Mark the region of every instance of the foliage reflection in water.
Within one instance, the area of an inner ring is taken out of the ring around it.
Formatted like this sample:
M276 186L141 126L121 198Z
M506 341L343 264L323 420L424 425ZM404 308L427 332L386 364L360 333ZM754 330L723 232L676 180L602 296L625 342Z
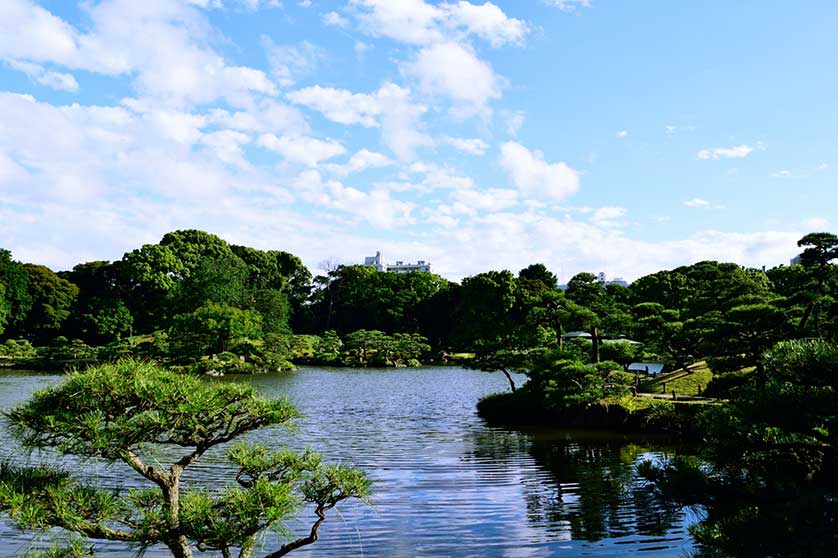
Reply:
M688 512L664 509L653 499L650 489L633 478L635 463L664 454L665 448L653 441L638 441L571 434L526 433L490 428L474 413L478 398L507 388L503 375L451 368L360 370L306 368L294 373L223 379L251 382L270 396L287 395L306 415L295 432L269 431L260 434L268 443L315 448L330 459L367 469L374 482L373 507L351 506L325 524L319 543L294 555L326 557L391 557L442 556L451 557L612 556L684 557L694 551L686 527L697 519ZM3 371L0 377L0 406L7 408L61 377ZM0 526L0 558L10 558L25 548L29 539L4 522ZM131 472L90 463L87 471L103 485L130 486ZM209 483L222 477L220 454L212 454L195 468L189 482ZM102 545L101 556L128 556L125 547ZM1 453L29 460L11 447L4 432ZM151 558L166 556L154 548L146 554ZM276 542L271 535L264 541L266 548Z

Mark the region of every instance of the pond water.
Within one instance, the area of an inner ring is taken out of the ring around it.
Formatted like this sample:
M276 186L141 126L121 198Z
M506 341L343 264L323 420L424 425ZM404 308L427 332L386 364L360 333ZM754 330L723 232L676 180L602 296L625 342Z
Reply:
M374 370L305 368L293 373L223 379L252 383L268 396L288 396L305 415L295 431L275 430L261 432L257 437L275 446L312 447L334 461L355 465L368 471L375 484L371 506L346 501L321 527L321 540L291 556L328 557L502 557L513 558L567 556L668 558L688 556L694 549L686 527L698 519L691 511L664 509L655 502L648 488L632 479L636 462L664 455L668 449L659 442L562 432L520 432L488 427L475 413L475 404L483 395L508 389L504 375L453 368ZM8 408L27 398L33 391L61 380L59 376L17 371L0 371L0 408ZM213 486L232 480L219 452L209 455L188 472L188 482ZM121 466L107 467L95 462L82 465L86 475L104 486L135 486L134 472ZM0 558L13 557L31 544L32 535L19 533L5 520L0 521ZM36 459L21 453L3 429L0 433L0 457L19 460ZM102 545L99 556L131 556L129 548L117 545ZM275 547L278 535L270 534L263 542L265 550ZM156 558L166 554L152 548L145 556ZM288 525L300 533L308 522Z

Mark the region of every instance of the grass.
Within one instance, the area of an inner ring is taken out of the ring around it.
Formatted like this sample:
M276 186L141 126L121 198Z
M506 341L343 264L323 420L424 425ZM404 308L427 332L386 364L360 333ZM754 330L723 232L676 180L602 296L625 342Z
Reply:
M713 373L704 361L700 361L682 370L677 370L665 376L641 382L640 391L646 393L671 393L673 390L678 395L694 396L699 394L709 383L713 377Z

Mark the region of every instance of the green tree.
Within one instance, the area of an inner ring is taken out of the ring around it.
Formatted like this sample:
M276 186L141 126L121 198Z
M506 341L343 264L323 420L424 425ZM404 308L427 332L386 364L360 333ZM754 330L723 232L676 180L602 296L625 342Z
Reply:
M607 393L605 381L607 375L596 365L566 359L562 351L553 351L534 358L528 374L530 379L527 385L528 392L537 394L545 408L558 408L585 407L602 399ZM619 365L613 364L618 369Z
M164 544L175 558L190 558L195 549L219 552L225 557L251 558L260 533L296 516L303 504L314 505L316 518L307 533L266 554L266 558L277 558L316 541L327 512L345 499L366 497L369 483L362 471L324 464L316 454L272 453L265 447L240 444L227 448L226 456L237 472L219 491L181 485L182 473L201 459L207 451L260 428L286 425L299 415L287 401L262 398L250 385L209 383L198 378L178 375L150 364L128 361L71 374L62 384L36 393L31 400L7 413L14 434L26 447L57 450L63 454L124 464L146 482L148 487L124 492L73 479L70 471L44 467L0 466L0 508L20 529L41 530L58 527L90 539L122 542L140 552L152 544ZM169 463L149 462L154 451L166 447L182 453Z
M57 273L60 277L69 281L78 287L79 291L75 308L64 329L68 336L83 339L91 343L102 344L117 340L133 331L134 319L122 296L119 268L107 261L93 261L74 266L72 270Z
M804 331L809 320L819 301L824 289L828 284L830 278L835 278L834 271L831 265L832 261L838 259L838 236L830 233L810 233L798 241L798 246L805 249L800 255L800 264L812 270L815 280L809 296L810 300L802 317L799 326L799 331Z
M358 330L346 336L343 341L343 352L348 358L349 362L363 366L369 365L377 356L382 354L386 349L388 339L387 335L383 332L375 330Z
M162 328L168 325L170 294L181 281L188 278L208 260L216 260L235 257L226 242L218 236L196 230L181 230L167 233L158 244L148 244L124 255L123 259L117 264L125 293L125 298L140 330L147 331Z
M708 516L692 531L702 544L720 549L727 555L758 558L766 556L789 557L832 556L838 552L838 488L834 475L838 459L838 344L818 341L784 341L775 346L765 357L766 382L749 386L739 391L728 405L712 406L698 418L703 436L701 461L683 458L673 460L660 467L649 462L641 468L641 474L656 485L662 496L680 505L702 505Z
M32 300L28 287L28 279L27 274L20 264L11 259L11 253L7 250L0 249L0 335L4 332L7 325L16 325L23 321L32 305Z
M540 281L545 286L551 289L556 289L558 286L558 280L556 276L547 269L545 265L541 263L533 264L519 271L518 278L534 281Z
M45 266L32 264L23 264L23 268L27 275L29 294L32 300L32 306L20 326L21 332L26 335L40 341L44 341L58 335L64 323L74 310L76 301L79 291L77 286L62 278Z
M704 344L706 352L712 357L709 362L715 372L732 372L748 367L756 367L757 378L764 379L762 360L763 353L785 337L789 330L786 318L783 312L773 305L765 303L736 306L718 320L706 325L709 330Z
M262 338L262 317L254 311L211 303L190 313L181 314L175 317L169 332L169 340L174 358L193 358L225 352L238 341L257 339Z
M110 341L120 339L126 335L130 335L133 330L133 317L128 309L121 300L88 299L86 311L80 317L84 324L83 331L89 339Z
M590 333L592 342L591 351L591 361L597 364L600 360L600 347L602 338L626 336L633 323L626 304L615 301L612 297L612 291L607 290L597 277L589 273L579 273L569 281L566 297L577 305L571 319L575 326ZM619 292L623 295L624 288Z
M246 284L248 277L248 270L243 261L231 254L226 256L215 258L208 257L200 260L188 276L177 283L170 292L171 304L176 313L186 313L211 303L222 305L241 306L245 304L250 293Z
M514 347L515 330L512 311L516 302L517 281L509 270L502 271L489 271L464 279L460 291L460 304L456 314L455 338L461 346L467 347L480 351L484 346L493 350L500 347Z

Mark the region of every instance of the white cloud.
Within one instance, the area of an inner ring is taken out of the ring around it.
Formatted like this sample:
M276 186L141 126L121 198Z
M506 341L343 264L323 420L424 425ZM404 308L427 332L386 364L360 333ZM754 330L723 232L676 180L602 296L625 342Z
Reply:
M8 64L11 68L22 72L32 79L41 84L53 89L70 92L75 92L79 90L79 85L75 78L72 74L66 73L48 71L43 67L37 64L9 59Z
M694 198L684 202L683 205L695 208L702 207L704 208L709 207L712 205L709 201L699 198Z
M628 137L629 134L628 130L623 130L616 132L615 135L618 138L624 138Z
M200 139L201 143L211 148L218 159L228 164L240 167L248 167L249 164L244 156L242 146L250 142L251 138L246 134L232 130L222 130L205 134Z
M393 165L394 161L382 154L365 149L361 149L352 156L346 164L333 164L325 166L330 170L340 175L346 175L363 171L370 168L380 168Z
M620 226L620 219L626 215L627 211L625 208L614 206L607 207L602 207L594 210L591 219L592 222L601 227L605 227L607 228Z
M77 55L79 47L77 33L71 26L45 9L27 0L4 0L0 5L0 57L13 60L28 60L32 61L66 63L72 61Z
M411 90L389 83L381 87L377 94L381 104L381 111L382 141L402 160L414 159L417 149L427 147L434 145L432 138L423 131L422 115L426 112L427 108L423 105L411 102Z
M358 124L365 127L382 127L382 141L401 159L413 159L416 149L434 145L433 139L423 132L421 117L428 109L423 105L412 102L410 90L388 82L372 94L354 93L347 90L315 86L288 93L289 100L320 112L328 119L343 124Z
M453 190L468 189L474 187L474 181L471 177L463 176L448 168L422 163L416 163L410 166L410 172L425 174L421 184L431 190L438 189L449 189Z
M379 228L388 229L409 225L415 222L411 214L416 204L393 199L387 190L377 189L367 192L347 186L336 180L324 181L316 170L308 170L300 174L294 181L294 192L310 203L346 212Z
M506 132L513 137L517 136L525 121L525 113L522 111L515 111L505 110L501 113L505 122Z
M824 231L828 229L831 225L829 220L821 217L813 217L805 220L803 224L806 229L810 231Z
M497 6L489 1L481 5L476 5L465 1L461 1L454 4L442 4L441 8L449 15L449 25L463 25L468 32L487 40L492 46L497 47L506 44L521 44L529 29L525 22L514 18L510 18Z
M316 167L320 162L345 153L346 149L339 143L331 139L325 140L304 136L286 136L278 137L272 134L264 134L259 136L257 142L259 146L281 154L287 161L312 167Z
M531 151L524 146L516 142L505 142L501 148L501 157L500 164L510 175L513 182L524 195L560 201L578 191L580 182L578 172L562 162L552 164L545 161L541 151Z
M754 149L754 148L747 145L740 145L738 146L703 149L698 152L697 157L703 160L718 160L724 158L743 158L748 156Z
M502 188L491 188L486 190L468 189L463 189L453 192L452 197L457 203L453 208L454 213L463 213L472 214L478 212L499 212L517 206L519 202L518 192L515 190Z
M272 74L280 85L286 87L292 85L298 80L313 73L319 64L326 56L325 51L319 47L307 41L302 41L295 45L276 45L270 37L262 35L261 43L266 52L271 69Z
M338 89L316 85L288 93L288 98L293 102L307 107L322 113L328 119L341 124L359 124L365 127L375 127L379 126L377 118L383 111L378 93L373 94L353 93L344 89Z
M350 25L350 21L335 11L331 11L323 14L322 19L323 23L328 26L332 26L341 28L345 28Z
M447 40L464 38L470 35L480 37L496 47L506 44L520 44L529 29L525 22L508 16L495 4L488 2L478 5L463 1L434 5L421 0L351 0L355 16L359 20L362 30L373 36L386 37L402 42L415 45L426 45Z
M468 116L485 111L490 100L501 97L504 82L493 70L491 66L477 57L473 50L461 44L453 42L445 42L431 45L420 50L412 61L400 64L400 68L405 75L417 80L422 91L430 96L442 96L450 98L455 104L454 112L463 116Z
M395 2L391 0L351 0L351 4L358 9L356 16L360 22L363 30L373 36L382 36L403 42L418 44L424 44L440 40L444 37L438 26L438 22L442 14L441 10L421 0L400 0Z
M486 142L478 138L460 138L447 136L442 139L442 142L451 146L460 151L473 155L480 156L484 155L489 146Z
M142 95L156 98L159 102L174 105L204 104L223 98L231 102L243 102L253 94L276 95L275 86L262 71L247 67L227 65L221 56L208 45L214 31L205 15L193 6L183 2L104 0L90 6L87 14L91 22L89 30L83 32L28 0L4 0L0 5L0 58L37 63L52 63L71 69L85 70L106 75L126 75L132 77L135 89ZM68 86L71 82L64 76L49 76L49 82Z
M147 122L154 126L160 135L165 138L181 144L190 145L199 140L202 134L201 130L206 124L206 118L200 115L176 111L165 110L151 112L144 115Z
M565 12L569 13L573 13L579 8L588 8L592 7L592 0L544 0L547 5L556 7Z
M298 109L280 103L271 98L266 98L244 110L231 112L227 110L216 108L208 111L208 122L221 127L247 132L266 132L283 135L306 135L311 131L303 115Z
M781 264L796 253L800 230L770 231L738 234L704 231L678 240L642 241L627 236L623 229L604 227L593 222L594 208L580 220L547 216L512 189L459 188L438 194L448 196L447 209L438 213L422 212L422 223L440 224L432 233L414 235L417 209L415 203L398 199L400 189L376 184L368 192L326 179L312 169L291 177L277 177L274 169L263 171L254 166L244 168L221 160L221 152L235 153L234 146L251 134L218 134L204 128L195 144L177 142L155 126L149 115L120 107L52 106L25 95L0 94L0 121L5 126L0 141L0 236L18 259L45 263L59 270L91 259L114 259L145 242L156 242L165 232L179 228L199 228L216 233L231 241L264 249L279 248L301 255L310 266L337 252L348 261L357 261L370 251L370 231L359 231L357 224L367 224L374 229L405 227L405 240L382 238L374 248L433 261L434 269L453 279L502 266L515 270L539 260L566 277L583 270L599 271L607 260L609 274L631 277L709 258L755 266ZM435 167L428 164L414 167L423 180ZM304 213L293 200L311 200Z

